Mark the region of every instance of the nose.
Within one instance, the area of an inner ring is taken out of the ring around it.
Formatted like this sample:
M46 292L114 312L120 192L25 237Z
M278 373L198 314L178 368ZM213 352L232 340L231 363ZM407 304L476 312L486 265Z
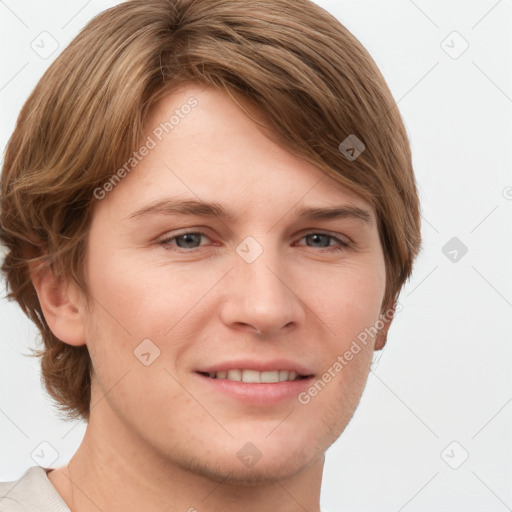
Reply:
M270 337L292 330L302 323L305 315L302 302L294 288L290 272L286 270L284 263L277 251L272 252L267 248L260 257L251 263L245 261L236 255L235 266L226 278L224 285L225 294L221 312L221 320L230 328L249 333L262 335Z

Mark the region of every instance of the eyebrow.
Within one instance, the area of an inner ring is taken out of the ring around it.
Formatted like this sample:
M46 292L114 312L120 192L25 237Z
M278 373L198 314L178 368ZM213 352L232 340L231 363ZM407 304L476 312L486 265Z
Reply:
M171 198L167 198L153 203L138 210L129 215L128 218L138 218L156 214L165 215L193 215L207 217L216 217L226 221L233 221L236 217L235 213L231 210L216 202L206 202L198 200L180 200ZM368 224L372 223L372 215L368 210L358 207L350 205L342 205L333 207L305 207L297 211L297 216L310 220L325 220L346 218L360 220Z

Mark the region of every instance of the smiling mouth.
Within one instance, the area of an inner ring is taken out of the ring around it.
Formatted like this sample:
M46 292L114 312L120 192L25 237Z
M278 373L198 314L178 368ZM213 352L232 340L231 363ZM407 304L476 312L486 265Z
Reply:
M265 384L295 381L308 378L309 376L301 375L294 371L285 370L263 371L262 372L250 369L230 369L232 370L213 372L197 372L200 374L208 378L239 382Z

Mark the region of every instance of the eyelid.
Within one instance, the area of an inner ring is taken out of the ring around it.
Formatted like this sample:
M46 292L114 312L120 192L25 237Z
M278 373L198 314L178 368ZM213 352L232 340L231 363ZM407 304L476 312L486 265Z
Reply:
M338 245L331 246L323 248L310 247L313 249L323 250L325 251L334 250L339 247L348 248L352 247L353 241L345 235L315 228L300 232L299 241L306 237L306 236L315 234L327 236L338 242ZM157 241L157 244L165 246L166 245L170 246L172 241L176 238L190 234L196 234L207 238L211 241L211 237L208 234L204 232L204 228L183 228L183 230L179 230L170 234L165 235ZM181 248L176 245L173 245L174 249L179 252L190 252L201 249L203 245L190 249L185 249ZM306 245L300 245L306 247Z
M313 229L301 233L301 239L306 236L316 234L328 236L336 240L342 244L348 247L352 245L353 241L346 235L340 233L334 232L318 229Z
M211 241L211 238L206 232L195 229L190 229L184 228L184 231L179 231L175 233L174 232L170 234L166 234L159 238L155 243L163 245L167 244L170 245L170 242L177 238L190 234L196 234L207 238ZM183 249L177 246L176 245L176 249L185 251L190 252L190 250Z

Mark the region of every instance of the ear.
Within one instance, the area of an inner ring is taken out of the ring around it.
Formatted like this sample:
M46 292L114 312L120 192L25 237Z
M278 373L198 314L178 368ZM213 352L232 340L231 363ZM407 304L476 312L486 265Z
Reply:
M381 314L379 319L384 323L384 325L377 336L374 349L377 350L382 350L386 344L388 332L397 309L397 299L395 299L392 306L384 310Z
M62 341L74 346L85 345L85 333L83 308L79 291L76 285L68 283L62 276L58 276L51 267L46 266L35 269L31 268L31 277L47 324L55 336Z

